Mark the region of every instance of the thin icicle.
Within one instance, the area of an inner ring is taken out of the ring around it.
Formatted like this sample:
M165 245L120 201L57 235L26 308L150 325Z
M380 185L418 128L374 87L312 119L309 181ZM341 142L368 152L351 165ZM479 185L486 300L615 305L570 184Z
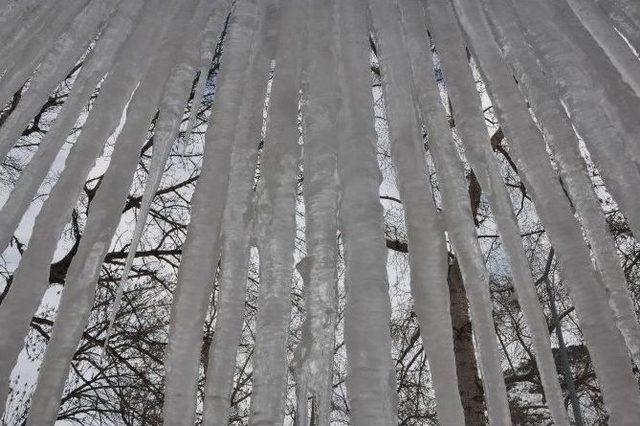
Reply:
M117 127L119 120L141 77L150 64L152 55L158 50L160 43L159 36L166 23L176 14L179 5L167 4L167 0L150 0L146 5L143 19L132 35L126 47L118 57L118 64L102 86L102 92L88 118L84 128L66 160L65 168L42 208L34 224L33 235L14 275L11 287L0 309L0 322L13 326L0 328L0 352L4 353L0 361L0 406L4 401L7 394L9 377L15 361L21 349L32 318L48 285L49 267L61 233L75 205L88 174L108 137Z
M261 159L261 178L256 209L256 238L260 261L260 284L256 328L256 339L253 360L253 382L250 420L251 424L282 424L284 417L284 400L287 381L287 343L291 310L290 294L293 277L294 258L296 188L301 149L299 145L298 113L303 47L305 37L307 10L306 3L295 0L286 0L281 3L275 71L270 98L269 118L265 139L265 146Z
M640 393L631 370L631 363L622 337L615 323L604 287L598 281L578 224L571 211L563 191L549 162L544 143L510 72L504 64L492 39L491 31L478 3L466 0L453 0L459 20L483 77L497 116L510 142L510 146L517 159L521 176L534 199L535 205L551 241L558 254L565 281L570 290L585 338L590 345L590 353L612 424L633 424L637 413L640 409Z
M231 157L231 171L228 184L227 199L223 218L221 274L215 331L210 347L205 378L203 426L228 425L230 400L233 384L233 369L242 332L249 259L250 242L254 219L254 177L263 122L263 111L270 63L275 50L275 16L278 12L277 2L272 1L267 6L265 18L261 20L260 38L256 40L257 45L253 52L247 75L243 99L238 114Z
M297 414L296 418L299 424L307 426L307 399L313 397L314 425L328 426L332 409L332 374L335 340L334 336L337 319L337 273L336 269L337 253L337 211L338 195L336 174L337 158L337 136L336 127L339 104L337 77L336 37L336 3L332 1L318 2L310 0L307 4L309 16L314 17L309 22L304 84L305 102L303 123L304 127L304 184L306 258L299 264L304 282L304 294L306 315L300 343L296 350L294 365L298 398Z
M427 181L420 126L412 98L416 92L413 86L412 60L417 60L416 56L424 53L422 48L426 46L424 25L420 26L417 41L421 49L417 52L404 43L400 12L396 6L383 0L369 0L375 29L377 49L381 58L380 64L393 157L408 228L409 257L412 293L425 348L428 355L434 383L439 421L443 424L464 424L464 415L457 385L458 381L453 350L453 332L449 310L450 303L447 282L447 253L443 227L437 216L430 187ZM405 19L418 19L413 21L419 23L421 14L417 8L419 4L411 0L404 3L413 16ZM423 94L428 91L423 78L418 86ZM432 90L436 85L431 82Z
M0 129L0 161L4 159L19 137L21 133L46 100L49 94L70 71L83 54L90 42L101 26L114 10L120 0L93 0L89 5L71 24L70 30L60 37L40 64L37 71L30 81L29 88L22 96L21 101ZM17 88L24 83L17 74L12 73L7 79L17 79ZM17 90L10 89L11 94Z
M202 346L203 328L211 291L211 285L220 254L220 228L225 204L230 168L230 159L239 109L243 96L247 69L255 38L259 36L256 29L263 16L263 6L259 6L255 0L248 0L240 3L233 16L225 46L225 50L212 118L207 131L202 168L192 200L191 219L185 241L172 308L168 345L165 357L165 375L164 424L192 424L195 420L195 399L200 359L200 350L193 350Z
M153 198L160 184L162 177L172 146L178 135L180 120L188 97L196 60L195 53L187 57L180 66L183 69L176 71L167 85L167 90L160 104L160 111L158 120L155 126L152 161L142 198L141 205L133 235L129 246L129 250L117 288L114 302L111 308L103 347L106 352L115 319L120 307L125 285L134 262L140 240L146 224L146 219L151 208ZM222 17L226 9L226 5L214 3L220 7L214 7L210 21L217 21L219 35L222 25ZM188 44L195 41L191 40L185 43L187 49L194 49ZM203 37L194 37L199 40Z
M549 336L547 322L539 302L529 264L523 249L523 244L516 218L513 212L510 198L500 172L487 135L480 99L477 95L475 83L468 63L462 35L457 27L450 24L455 21L455 16L444 2L438 9L435 1L429 5L429 29L436 43L436 49L441 60L457 129L465 148L465 154L490 202L513 278L514 287L524 315L532 335L537 363L549 407L556 424L569 424L566 411L562 402L562 393L558 379ZM425 100L425 104L431 105L432 113L444 113L435 108L439 99L433 78L425 71L415 77L429 77L429 81L418 86L429 86L431 101ZM425 52L426 46L423 40L421 55L415 54L415 58L426 57L427 61L418 62L414 59L415 69L434 69L429 52Z
M590 243L602 279L609 292L610 304L615 313L618 326L622 333L636 365L640 365L640 327L637 321L624 274L617 256L615 244L595 191L586 171L586 166L580 154L577 137L570 121L546 77L537 66L536 59L528 47L518 26L517 19L506 0L486 0L488 15L492 21L495 36L506 59L510 62L520 86L524 91L542 128L544 138L551 148L558 163L563 185L567 190Z
M390 312L386 264L387 251L384 239L382 209L379 200L380 171L377 167L369 58L366 2L361 1L338 1L338 75L341 103L338 118L338 173L340 201L339 226L343 240L346 266L345 283L347 294L344 329L348 368L347 385L352 423L359 425L389 425L397 423L397 397L395 373L391 357Z
M38 189L59 151L65 142L74 125L79 114L102 77L112 68L118 51L138 21L144 0L131 0L123 3L119 13L111 19L109 26L103 33L93 50L86 59L75 80L72 89L50 129L42 139L36 153L20 175L19 179L0 212L0 250L4 250L9 243L23 215L33 200Z

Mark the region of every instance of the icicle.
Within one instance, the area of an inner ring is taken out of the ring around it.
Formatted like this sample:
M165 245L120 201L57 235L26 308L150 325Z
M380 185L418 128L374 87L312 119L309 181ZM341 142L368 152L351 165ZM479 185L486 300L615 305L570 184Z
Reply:
M0 322L13 326L0 328L0 352L4 354L0 361L0 406L7 394L9 376L14 363L23 345L23 339L28 330L30 321L48 285L49 267L61 233L74 207L88 174L101 150L105 141L115 129L126 105L137 85L140 78L149 66L153 55L160 46L159 35L164 23L171 19L180 5L169 4L164 0L149 0L143 13L143 18L119 56L116 67L103 84L102 92L90 114L83 130L67 158L64 170L43 206L34 224L33 235L14 275L12 285L0 310Z
M464 415L457 385L457 377L453 347L453 335L449 309L449 293L447 285L447 253L443 229L437 216L429 184L426 180L424 159L420 128L412 99L414 92L410 58L414 60L417 52L408 50L404 43L400 14L395 5L384 1L369 0L379 52L387 114L390 130L391 146L407 223L412 294L425 348L429 358L437 401L438 419L443 424L464 424ZM422 48L425 44L424 25L417 41ZM411 2L411 14L416 13L417 3ZM421 91L426 91L424 84L420 84ZM425 53L420 49L419 54Z
M529 49L517 24L517 19L508 3L503 0L485 0L488 5L487 16L491 17L495 35L503 53L512 66L516 77L541 125L545 139L550 146L558 163L563 184L567 190L589 240L602 279L609 292L610 304L615 313L618 326L622 333L636 365L640 365L640 330L627 287L626 280L616 254L615 244L596 194L586 171L586 167L579 152L578 141L570 121L552 89L546 77L538 68L535 57Z
M335 1L318 2L310 1L308 14L314 18L309 21L305 72L304 143L304 185L306 249L306 257L298 264L299 273L303 277L306 318L302 328L302 337L294 358L294 370L296 378L298 401L296 418L299 424L306 425L308 396L313 397L314 425L328 426L330 421L332 388L332 374L335 339L334 335L337 318L337 273L336 269L337 251L337 207L338 199L336 174L337 158L337 134L336 129L339 100L337 80L336 24Z
M159 118L155 126L152 161L142 198L141 205L133 235L129 246L129 250L117 288L114 304L111 309L103 347L106 352L116 316L120 307L125 285L134 262L140 240L146 224L146 219L150 210L153 198L160 184L166 163L170 154L172 146L178 135L179 126L185 104L189 95L190 86L193 80L189 74L194 68L196 59L194 53L182 65L185 69L174 73L171 80L167 83L168 89L160 105ZM219 35L222 25L222 16L227 7L217 3L212 3L223 7L214 8L210 21L217 17L218 29ZM186 48L193 48L187 41Z
M429 29L435 40L447 84L447 92L451 100L457 129L465 148L465 154L489 200L509 263L515 290L533 339L537 365L545 391L546 398L556 424L569 424L566 412L562 403L562 393L557 376L546 319L540 305L528 261L525 255L518 225L512 209L510 198L501 175L489 141L480 102L469 66L461 34L456 26L450 25L456 18L444 2L437 8L437 2L430 2L429 7ZM428 82L419 84L418 87L430 87L430 100L425 99L423 103L430 106L432 114L443 114L442 108L436 109L439 99L433 78L425 71L415 77L429 78ZM411 57L420 58L426 57L427 61L414 60L416 70L423 69L434 69L429 52L425 52L427 45L422 41L420 55L416 53Z
M640 396L622 336L616 326L607 303L605 290L598 281L591 265L591 260L576 220L573 216L564 193L551 168L542 138L529 114L524 101L511 74L505 66L492 39L491 31L477 3L464 0L454 0L456 11L470 47L478 63L497 116L510 142L525 184L534 198L535 205L547 231L552 244L558 253L563 273L575 304L584 336L588 343L595 370L603 391L605 403L614 424L632 424L640 406Z
M228 425L229 410L229 402L233 384L233 375L238 346L242 332L249 259L250 240L254 219L254 177L263 122L263 110L270 62L275 51L275 16L278 12L277 2L269 2L265 14L265 18L261 20L260 36L247 71L246 83L236 125L226 203L223 219L222 269L219 292L215 332L208 352L209 356L205 378L203 426Z
M119 0L93 0L90 4L71 24L71 29L64 34L55 44L40 64L35 74L32 78L28 90L23 95L21 101L0 129L0 160L4 159L19 137L21 133L46 100L50 93L56 86L69 72L82 55L101 25L113 11ZM17 80L16 85L9 89L9 94L13 94L24 81L19 75L12 72L7 78Z
M118 14L111 19L110 23L101 36L93 50L86 59L75 80L67 99L52 126L43 138L36 153L21 174L19 179L0 212L0 250L4 250L9 243L16 228L35 195L50 166L65 142L79 114L102 77L112 67L119 49L137 22L144 0L131 0L123 3Z
M213 279L220 254L220 229L225 204L230 168L230 159L239 109L242 101L247 69L257 31L256 26L261 22L263 6L258 7L256 0L248 0L240 3L231 19L216 97L205 141L205 149L202 168L192 200L191 219L183 250L177 285L174 295L168 345L165 357L165 375L164 424L192 424L195 420L195 398L200 360L200 347L202 343L203 330L211 289L210 284Z
M342 102L338 117L338 159L337 170L340 193L339 227L342 233L346 263L345 282L347 297L345 312L345 340L349 373L347 383L351 418L354 424L389 425L397 423L397 399L395 374L391 357L391 340L389 327L390 311L386 265L387 251L383 236L383 219L378 190L381 180L376 157L369 57L366 4L360 0L338 3L339 39L338 44L340 97Z
M164 106L168 108L159 129L161 140L168 131L175 136L193 78L193 53L190 58L188 50L182 54L183 60L175 64L175 58L183 46L184 37L179 34L185 25L192 24L191 15L202 16L202 7L196 8L193 1L182 5L179 15L172 19L164 34L165 40L148 73L129 105L127 119L115 145L110 164L92 202L84 233L67 273L64 290L35 391L27 424L32 425L50 424L55 421L69 366L80 340L92 307L103 260L120 219L120 213L125 203L138 162L140 149L147 131L161 99L163 91L157 88L165 87L166 102ZM175 69L171 79L167 82L175 65Z
M287 380L287 342L291 309L290 295L293 276L295 225L296 184L301 151L299 146L298 113L302 59L306 29L306 3L292 0L281 3L275 73L270 97L269 118L265 139L265 146L261 160L261 180L256 209L256 236L260 262L260 285L256 327L256 339L253 360L253 382L250 420L251 424L279 424L283 422L284 414L283 406Z
M591 1L567 0L571 8L589 32L603 49L611 61L621 74L624 81L635 91L636 96L640 96L640 62L637 57L622 38L615 30L603 12Z
M560 97L579 133L583 138L592 155L595 163L606 184L628 221L634 235L640 235L640 198L634 195L640 184L640 173L634 163L625 152L624 140L618 130L613 127L601 105L602 98L599 90L594 90L596 84L585 70L586 64L575 54L575 50L568 41L560 36L543 7L538 7L533 15L521 13L519 9L514 7L522 24L528 40L544 70L550 73L556 87L556 92Z

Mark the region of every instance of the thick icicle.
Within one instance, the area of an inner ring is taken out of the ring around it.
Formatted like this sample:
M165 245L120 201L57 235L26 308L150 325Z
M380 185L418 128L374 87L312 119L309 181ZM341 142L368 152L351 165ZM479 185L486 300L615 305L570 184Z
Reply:
M547 323L538 299L533 279L525 253L518 225L512 209L511 201L491 148L485 124L480 101L469 65L461 33L457 27L450 24L455 21L455 17L446 3L429 2L429 29L434 38L443 69L457 129L465 148L465 153L484 192L488 196L509 264L516 293L533 339L537 365L545 391L546 399L556 424L569 424L562 400L562 393L558 379L549 336ZM433 69L433 64L423 40L421 47L422 55L414 54L412 58L426 57L427 61L414 61L416 70L426 68ZM437 91L432 77L428 83L421 83L419 87L429 86L431 90L431 102L438 102ZM427 72L421 72L415 78L429 76Z
M128 108L127 120L117 140L110 164L92 202L90 211L82 238L67 272L64 290L31 405L27 425L51 424L55 422L69 367L92 308L103 259L106 254L120 218L138 162L140 149L163 92L162 88L174 68L175 59L183 39L178 33L189 23L194 10L194 1L183 4L179 15L171 21L172 30L167 30L162 48ZM186 59L176 64L174 73L165 90L168 106L159 130L161 137L165 137L165 133L178 128L186 100L194 74L193 59L184 54ZM202 14L203 10L199 8L195 15Z
M110 311L108 324L105 334L104 348L106 350L117 313L120 307L125 285L134 262L140 240L146 224L146 219L151 208L153 198L161 182L162 177L172 146L178 135L180 122L185 104L189 95L190 87L193 80L189 75L190 70L195 73L196 52L185 59L181 66L185 69L175 73L167 85L167 90L159 108L160 112L158 120L155 126L152 159L151 165L141 201L141 205L133 235L129 246L129 250L117 288L115 299ZM217 23L218 35L220 32L227 5L219 2L211 14L210 23ZM185 43L187 49L194 48L187 43L196 41L191 40ZM199 40L203 37L195 37Z
M341 200L339 218L339 227L342 233L346 265L345 284L347 291L344 328L348 370L347 384L351 418L354 425L389 425L397 423L397 398L395 373L391 357L390 312L386 264L387 251L384 240L382 209L379 200L380 171L377 167L371 85L366 3L358 1L338 1L339 40L338 45L340 97L342 101L338 118L338 161L337 170Z
M284 401L288 374L287 347L291 309L290 296L294 265L295 215L298 167L301 152L299 144L298 113L303 47L306 30L307 2L289 0L282 2L278 26L279 30L275 61L276 65L270 98L268 125L265 137L265 146L261 160L261 178L256 209L256 238L259 255L260 284L256 328L256 339L253 357L253 381L250 424L281 424L284 419Z
M23 340L29 328L30 321L39 304L48 284L49 267L63 228L69 218L88 175L107 138L116 128L119 119L139 80L150 64L152 55L158 50L162 28L175 15L179 5L169 4L164 0L150 0L146 5L141 22L132 35L126 47L117 60L118 64L102 86L102 92L90 114L83 130L67 158L64 170L43 206L34 224L33 235L14 275L12 285L0 310L0 322L13 326L0 328L0 352L4 354L0 361L0 406L7 395L9 377L15 361L23 345Z
M531 107L541 126L544 138L551 148L558 163L562 182L568 193L588 239L603 281L609 292L609 303L614 311L618 325L636 364L640 366L640 330L627 287L626 280L617 256L615 244L596 194L586 171L586 166L579 151L578 140L571 123L548 81L538 67L535 57L526 44L510 4L504 0L486 0L488 15L492 21L492 28L505 58L509 61L521 88L529 100Z
M482 12L480 4L465 0L453 0L460 22L483 77L497 116L511 144L522 178L533 197L538 212L545 226L552 244L558 253L565 281L570 290L585 338L590 345L590 353L612 424L633 424L637 413L640 409L640 393L631 370L631 363L622 337L615 323L604 287L598 281L578 224L571 211L564 193L550 164L542 137L531 117L512 75L502 61L492 37L491 31Z
M560 34L543 7L536 7L532 14L520 12L530 8L529 4L513 4L513 8L523 25L527 41L533 48L537 57L554 82L556 92L567 109L572 121L588 147L595 163L606 184L628 221L634 235L640 235L640 197L634 196L640 184L640 173L631 158L625 153L624 138L609 120L603 106L600 90L594 90L598 85L586 71L587 58L578 56L569 42Z
M22 97L20 103L0 128L0 161L4 159L19 137L21 133L40 108L56 85L66 76L80 58L103 23L110 15L120 0L93 0L87 7L71 24L71 28L59 38L39 66L37 71L30 81L29 87ZM12 73L9 77L2 78L17 79L17 88L24 83L17 74ZM17 89L10 89L10 94L14 93Z
M0 211L0 250L4 250L9 243L23 215L29 206L49 169L72 129L80 112L87 102L100 80L112 67L119 49L138 21L144 0L131 0L123 3L118 14L111 19L109 26L103 33L93 50L86 59L75 80L70 93L67 99L52 126L43 138L36 153L21 174L14 188Z
M304 293L306 312L301 341L296 351L294 370L298 395L297 420L301 425L306 425L308 397L313 397L314 425L328 426L332 409L332 374L337 314L337 273L336 269L337 251L337 208L338 198L336 174L337 158L337 136L336 127L339 104L338 98L336 40L336 5L334 1L317 2L308 1L309 15L314 18L309 20L304 87L305 95L304 122L304 182L306 258L299 264L304 281Z
M621 74L623 79L635 91L636 96L640 96L640 61L620 35L616 31L602 10L595 4L591 1L570 0L566 0L573 11L592 36L598 43Z
M165 381L164 424L192 424L195 420L195 399L200 360L200 350L193 350L202 346L203 328L211 292L211 286L220 254L220 232L229 176L232 145L246 78L246 72L257 31L256 27L261 21L263 6L259 6L255 0L247 0L239 3L233 16L226 42L220 77L211 121L207 130L202 168L192 200L191 219L183 250L177 285L174 294L167 351L165 355Z
M417 60L416 54L423 54L426 43L424 24L417 36L409 41L420 44L418 52L405 45L399 10L396 5L382 0L369 0L375 29L377 48L379 53L388 124L390 129L391 147L407 224L412 294L425 349L429 358L437 404L438 419L443 424L464 424L464 415L457 385L457 377L453 347L453 333L449 309L450 303L447 282L447 254L444 231L436 212L430 187L427 181L420 126L412 98L415 92L413 85L412 60ZM416 2L410 0L404 3L410 10L408 19L420 23ZM423 86L426 79L421 79L418 86L423 93L429 90ZM436 83L431 83L432 88L437 97ZM423 68L423 74L429 78L431 74Z
M242 333L249 259L250 242L254 219L254 177L263 122L263 111L270 64L275 48L275 16L278 12L277 1L268 3L265 17L261 22L260 38L256 39L257 44L247 71L246 85L236 124L226 204L223 218L221 271L215 332L210 347L206 373L203 422L206 426L227 425L236 356Z

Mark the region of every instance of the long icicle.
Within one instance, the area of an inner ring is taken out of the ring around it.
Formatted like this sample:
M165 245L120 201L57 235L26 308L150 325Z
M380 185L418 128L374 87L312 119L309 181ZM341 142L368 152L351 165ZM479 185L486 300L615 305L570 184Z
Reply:
M33 227L33 236L14 274L12 285L0 310L0 321L13 326L0 328L0 352L4 353L0 361L0 406L7 396L9 378L15 361L23 346L30 322L48 285L49 267L61 233L77 201L88 174L108 137L116 129L118 122L140 79L150 64L152 56L160 46L158 38L165 23L169 21L177 11L179 5L168 5L165 0L151 0L146 5L140 24L131 36L127 47L119 56L118 65L102 86L104 91L97 101L88 118L84 128L66 160L65 168L42 208Z
M23 171L5 203L0 211L0 250L4 250L8 245L18 224L34 198L37 191L73 127L81 110L87 103L91 94L105 74L113 67L118 51L139 20L144 0L125 1L120 9L120 13L111 19L109 27L105 30L97 42L95 47L86 59L75 80L70 93L51 127L42 139L35 154Z
M385 101L390 132L391 148L406 216L412 293L425 349L428 355L434 383L439 421L443 424L464 424L464 414L457 386L458 381L453 350L453 331L449 309L450 303L447 282L447 252L443 227L437 215L430 187L427 181L420 126L412 98L414 94L412 66L416 53L405 43L400 13L396 5L385 1L369 0L376 35L377 49L381 58L380 63ZM424 25L417 41L425 46ZM420 90L426 91L425 85L419 84ZM416 8L412 8L410 14L416 14ZM410 6L419 6L412 1Z
M185 92L184 86L192 83L186 71L175 76L176 80L169 85L169 90L165 95L160 105L159 118L155 126L152 161L141 201L141 205L132 238L129 247L129 251L117 287L115 299L110 311L104 342L104 352L108 347L109 341L116 317L120 307L126 282L136 256L138 246L143 233L154 196L161 182L162 176L174 142L178 135L180 119L187 99L183 99L184 95L188 97L189 93ZM215 7L211 14L210 22L216 22L219 35L222 28L224 15L227 9L227 5L223 3L214 3ZM194 58L189 58L184 66L188 68L193 68Z
M278 40L276 51L276 65L270 98L268 122L261 162L261 176L256 209L256 238L259 256L260 283L253 362L253 382L250 419L250 424L281 424L284 419L284 401L287 382L287 344L291 311L290 293L293 279L297 177L301 151L299 144L298 112L301 84L301 72L307 13L306 3L295 0L286 0L281 3Z
M337 316L337 207L338 195L336 174L337 158L337 135L336 128L339 103L338 96L336 50L336 3L332 1L319 2L307 1L308 15L314 17L309 22L307 51L305 55L304 104L304 148L303 152L306 256L301 265L303 279L306 314L300 343L296 350L294 370L298 399L296 420L301 424L306 425L308 397L313 397L313 425L326 426L330 424L332 385L332 374Z
M369 39L366 4L363 0L338 2L338 78L342 103L339 111L338 130L338 162L337 169L340 199L339 227L343 240L346 266L345 285L347 292L344 323L345 341L349 374L346 379L352 422L357 425L389 425L397 423L397 397L395 373L391 357L390 310L386 264L387 251L384 240L382 208L379 201L379 188L381 177L376 157L372 94L369 61Z
M632 424L640 407L640 393L631 370L631 364L622 336L617 328L609 306L605 290L598 280L578 224L571 211L564 193L549 162L544 143L510 72L504 64L492 37L491 30L482 13L480 4L464 0L454 0L456 12L470 48L477 61L498 118L510 142L524 181L533 197L535 205L559 258L566 283L570 290L585 338L590 345L590 354L603 392L604 400L613 424Z
M537 363L549 407L556 424L569 424L566 411L562 402L562 393L556 371L546 319L539 302L529 264L525 254L518 224L512 208L511 201L490 144L475 83L469 66L462 36L458 28L448 23L456 21L452 12L443 2L440 8L432 7L436 2L430 2L429 7L429 29L435 41L438 54L442 64L449 97L451 101L457 130L465 147L465 154L481 186L488 197L502 241L513 279L513 284L522 310L532 335ZM412 55L418 59L427 56L428 62L416 62L416 69L427 67L434 69L424 42L422 42L422 55ZM420 88L426 85L433 86L433 78L429 78L429 83L420 84ZM438 98L431 94L432 102L437 102ZM424 76L424 72L418 75Z
M485 0L496 39L505 58L509 61L520 86L529 100L533 111L540 123L545 140L550 146L558 163L563 185L567 190L588 239L603 281L609 292L609 303L614 311L618 326L622 333L636 365L640 365L640 329L627 286L626 279L617 256L614 240L592 184L587 174L586 167L579 151L578 140L569 118L545 76L537 65L535 57L528 47L518 26L517 19L506 0Z
M252 0L240 2L231 19L230 29L225 42L225 51L211 121L207 130L202 168L192 200L191 219L185 241L172 308L168 343L165 359L165 375L164 424L192 424L195 420L195 399L200 361L200 350L193 350L202 346L203 328L211 292L211 286L220 254L221 243L220 238L221 223L224 210L230 169L230 159L239 109L243 96L247 67L257 33L256 28L263 16L263 6Z
M226 426L228 422L235 361L242 333L248 271L250 242L254 219L254 178L263 123L263 112L270 66L275 50L276 16L279 2L273 0L267 4L266 16L260 23L262 37L257 39L248 70L246 85L236 124L226 204L223 218L221 274L214 336L210 346L205 378L203 426Z
M82 55L101 26L114 10L120 0L93 0L86 9L71 24L71 28L56 42L47 55L39 65L38 69L30 81L29 87L23 95L18 105L0 128L0 160L4 159L19 137L21 133L46 100L49 94L70 71ZM16 78L17 74L13 74L8 78ZM22 85L22 81L18 81L18 85Z

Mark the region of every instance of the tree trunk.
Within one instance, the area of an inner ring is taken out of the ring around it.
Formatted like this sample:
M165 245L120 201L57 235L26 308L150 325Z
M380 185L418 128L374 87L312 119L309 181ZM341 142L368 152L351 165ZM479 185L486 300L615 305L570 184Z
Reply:
M453 341L456 367L458 376L457 385L464 409L465 425L472 426L489 424L485 415L485 397L482 382L480 378L476 361L472 330L472 325L466 293L457 259L453 257L449 264L447 278L451 303L451 315L453 330Z

